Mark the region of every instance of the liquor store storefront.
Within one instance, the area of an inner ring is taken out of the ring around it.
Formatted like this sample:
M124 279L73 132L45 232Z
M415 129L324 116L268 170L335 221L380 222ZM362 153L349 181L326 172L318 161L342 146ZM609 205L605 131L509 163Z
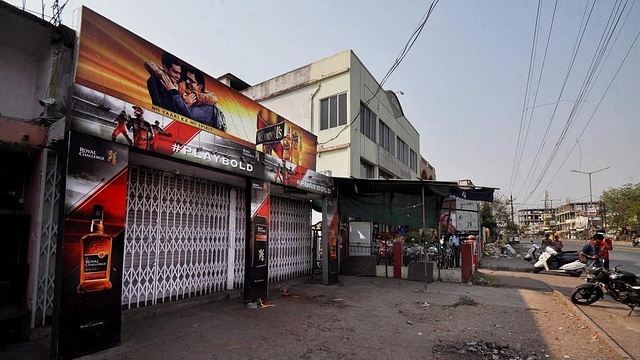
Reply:
M90 10L82 8L76 73L71 90L64 136L66 163L61 196L64 214L57 249L56 288L53 307L52 347L54 358L72 358L120 344L121 310L228 291L242 291L245 301L267 298L268 284L310 274L312 269L311 201L318 198L329 204L332 190L331 178L315 172L317 137L311 133ZM155 88L157 72L168 74L170 65L183 70L172 91ZM324 223L337 226L335 207L326 207Z

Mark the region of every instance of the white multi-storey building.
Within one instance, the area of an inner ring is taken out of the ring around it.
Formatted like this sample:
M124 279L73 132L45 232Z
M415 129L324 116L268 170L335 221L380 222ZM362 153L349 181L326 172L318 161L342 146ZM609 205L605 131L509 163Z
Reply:
M384 90L352 50L347 50L242 90L244 94L318 136L317 157L317 171L328 173L336 177L417 179L421 174L420 135L404 114L396 93L391 90ZM435 168L432 173L435 180Z

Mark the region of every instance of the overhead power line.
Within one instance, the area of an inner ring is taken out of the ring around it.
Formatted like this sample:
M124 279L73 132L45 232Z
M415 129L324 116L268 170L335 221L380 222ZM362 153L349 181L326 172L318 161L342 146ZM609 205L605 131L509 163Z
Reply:
M439 1L440 0L433 0L428 9L421 19L418 26L414 31L391 67L380 82L375 92L365 103L367 106L376 96L382 89L384 84L395 71L411 49L420 35L425 25ZM359 118L361 112L358 112L349 123L342 128L336 135L325 141L317 143L320 145L326 144L336 139Z
M540 184L550 167L565 139L567 133L572 126L579 111L582 108L585 96L591 91L595 82L594 75L599 72L606 62L603 58L606 60L605 54L610 51L618 36L614 40L612 45L611 41L617 29L619 36L621 29L624 25L635 3L635 0L628 12L621 26L618 26L627 6L628 1L624 2L624 6L616 4L612 10L608 21L593 57L591 63L579 92L578 97L570 113L563 129L559 136L553 149L547 160L534 188L529 195L533 194ZM575 144L571 151L575 148ZM561 166L558 171L562 168Z

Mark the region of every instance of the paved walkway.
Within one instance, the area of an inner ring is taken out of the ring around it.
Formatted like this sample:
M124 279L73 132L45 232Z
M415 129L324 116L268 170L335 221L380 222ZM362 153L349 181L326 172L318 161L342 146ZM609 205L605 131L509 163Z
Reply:
M519 316L527 316L530 308L547 297L551 291L566 295L575 285L585 280L562 276L530 273L532 265L521 258L486 257L481 260L480 272L490 279L497 280L501 286L463 286L459 284L438 282L428 284L428 304L421 284L402 280L341 276L341 284L329 287L307 282L290 283L294 297L280 298L277 291L271 293L276 307L248 311L240 300L204 303L199 301L193 306L178 306L179 310L148 317L136 315L146 310L128 310L123 322L122 345L88 356L83 359L204 358L249 358L258 359L281 358L410 358L430 344L436 345L444 340L463 342L475 336L472 331L455 334L432 331L442 328L437 321L466 321L481 328L491 313L498 311L512 311ZM596 329L618 358L640 358L640 352L628 354L629 349L635 350L640 327L639 315L623 318L619 304L603 301L599 306L575 312ZM50 327L44 327L31 332L31 342L12 345L0 351L0 359L49 359ZM488 304L485 313L474 310L466 314L464 319L414 317L431 304L449 306L468 296L482 304ZM531 324L509 328L504 337L515 336L517 332L532 332L520 336L537 339L535 321L527 321ZM402 340L402 350L393 349L384 343L396 338ZM408 319L398 326L398 314ZM382 337L375 334L375 328L381 329ZM613 339L617 329L623 329ZM568 300L566 306L575 308Z

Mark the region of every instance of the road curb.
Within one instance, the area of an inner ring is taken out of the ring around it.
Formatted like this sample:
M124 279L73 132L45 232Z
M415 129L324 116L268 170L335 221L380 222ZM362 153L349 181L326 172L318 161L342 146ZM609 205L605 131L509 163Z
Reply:
M602 339L615 351L624 359L635 359L622 348L599 326L589 317L576 305L567 297L560 292L556 289L553 289L554 293L564 300L567 307L573 309L574 313L581 317L582 320L586 322L589 327L596 331L597 335Z

